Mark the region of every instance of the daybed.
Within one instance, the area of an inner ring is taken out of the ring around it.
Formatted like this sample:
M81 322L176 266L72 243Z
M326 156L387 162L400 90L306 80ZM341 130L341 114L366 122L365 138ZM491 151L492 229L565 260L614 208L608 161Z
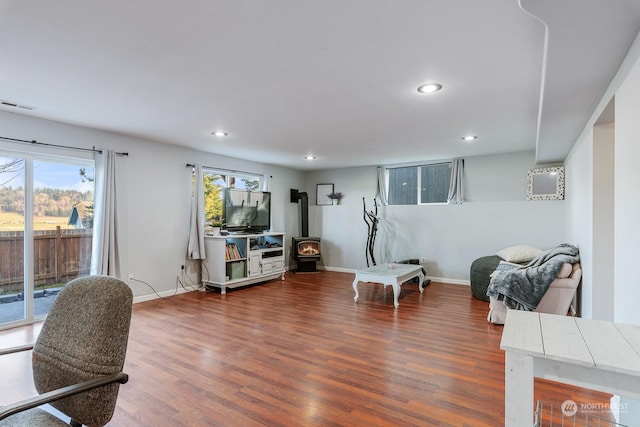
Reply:
M566 315L570 306L581 278L581 268L579 262L579 251L577 247L567 244L561 244L536 256L524 266L509 262L501 261L492 276L491 281L486 292L490 300L490 308L488 316L488 321L495 324L504 324L507 310L514 309Z
M580 263L572 264L566 263L557 278L550 284L549 288L540 301L537 307L532 311L544 313L567 315L581 278L581 268ZM489 297L489 311L487 319L490 323L497 324L504 324L508 309L506 305L495 297Z

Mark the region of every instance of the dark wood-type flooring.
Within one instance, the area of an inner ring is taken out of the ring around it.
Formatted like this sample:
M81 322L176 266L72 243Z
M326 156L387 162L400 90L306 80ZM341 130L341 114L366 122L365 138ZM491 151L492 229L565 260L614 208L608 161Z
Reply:
M431 283L421 295L416 284L404 284L398 309L393 308L392 288L376 284L359 283L360 301L353 302L352 274L332 272L297 274L288 271L285 281L275 280L263 284L229 291L224 297L218 292L194 292L135 305L125 370L131 380L121 387L116 411L111 426L499 426L504 424L504 353L498 348L503 328L486 322L488 304L471 297L468 286ZM5 377L0 395L0 405L34 392L29 375L29 354L3 356L1 366ZM608 403L609 395L536 379L536 398L558 406L565 400ZM32 341L38 326L8 330L0 333L1 348Z

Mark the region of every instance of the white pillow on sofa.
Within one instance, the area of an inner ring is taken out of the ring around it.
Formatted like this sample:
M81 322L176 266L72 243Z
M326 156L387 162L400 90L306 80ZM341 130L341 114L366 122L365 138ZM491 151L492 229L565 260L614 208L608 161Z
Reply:
M506 261L516 263L521 263L530 261L539 255L542 251L542 250L529 245L517 245L500 250L495 254Z

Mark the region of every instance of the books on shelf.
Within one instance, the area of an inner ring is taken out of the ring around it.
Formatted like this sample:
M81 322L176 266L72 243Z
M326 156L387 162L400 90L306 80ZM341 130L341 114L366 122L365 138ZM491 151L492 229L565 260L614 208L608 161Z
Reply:
M241 259L243 258L237 245L238 244L232 243L227 243L226 246L225 260L234 260Z

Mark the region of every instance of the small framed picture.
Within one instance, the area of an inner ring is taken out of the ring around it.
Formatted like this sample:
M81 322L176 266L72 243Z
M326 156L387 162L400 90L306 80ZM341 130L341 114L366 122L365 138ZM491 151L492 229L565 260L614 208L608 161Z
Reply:
M333 193L334 189L334 184L317 184L316 193L316 205L332 205L332 200L327 196Z
M564 174L564 167L550 167L546 168L538 168L528 170L527 177L527 183L526 200L530 201L535 200L564 200L565 181Z

